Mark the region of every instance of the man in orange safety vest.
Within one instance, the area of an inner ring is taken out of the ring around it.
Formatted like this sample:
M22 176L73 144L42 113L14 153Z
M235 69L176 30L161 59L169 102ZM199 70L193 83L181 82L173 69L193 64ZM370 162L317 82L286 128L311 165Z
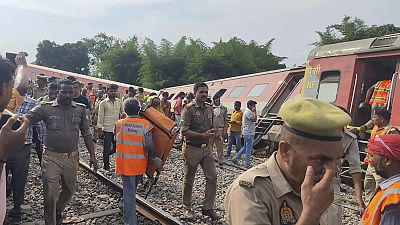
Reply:
M134 98L127 98L123 104L124 110L127 115L127 117L116 122L115 128L116 152L116 173L122 175L123 181L123 220L126 225L137 225L136 206L136 189L138 182L147 169L148 157L152 158L157 168L163 163L160 158L156 157L156 153L152 137L154 128L150 121L140 117L139 118L140 102Z
M381 183L377 189L372 199L364 212L360 224L365 225L396 225L400 219L400 134L385 134L383 135L369 140L368 147L371 157L371 164L375 169L378 175L382 176L386 180Z

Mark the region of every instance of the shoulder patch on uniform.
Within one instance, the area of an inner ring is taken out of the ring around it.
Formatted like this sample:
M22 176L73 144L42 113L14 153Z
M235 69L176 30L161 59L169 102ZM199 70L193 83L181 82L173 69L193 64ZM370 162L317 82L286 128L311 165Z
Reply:
M281 225L292 225L296 224L297 220L295 217L293 209L289 206L286 200L284 201L283 201L281 205L279 210L280 222Z
M250 187L254 187L252 183L248 181L244 180L239 180L239 185L242 186Z

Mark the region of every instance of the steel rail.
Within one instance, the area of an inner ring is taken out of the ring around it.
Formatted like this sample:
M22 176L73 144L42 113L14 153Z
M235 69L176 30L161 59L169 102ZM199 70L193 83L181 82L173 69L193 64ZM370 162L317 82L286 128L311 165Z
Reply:
M182 225L182 223L177 219L170 214L158 208L143 198L136 194L136 204L137 211L147 218L151 220L160 224L167 225ZM117 183L108 177L98 172L94 172L90 167L90 166L83 162L79 162L79 166L86 171L97 178L102 182L111 188L121 193L122 193L123 189L122 185Z

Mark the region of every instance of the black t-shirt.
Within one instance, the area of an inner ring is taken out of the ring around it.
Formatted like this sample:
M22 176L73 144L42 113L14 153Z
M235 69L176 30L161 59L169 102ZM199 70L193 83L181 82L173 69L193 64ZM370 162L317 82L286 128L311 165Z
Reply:
M80 103L86 105L86 109L89 109L89 111L91 107L90 106L89 100L85 97L81 95L77 98L73 98L73 102L74 101L78 103Z

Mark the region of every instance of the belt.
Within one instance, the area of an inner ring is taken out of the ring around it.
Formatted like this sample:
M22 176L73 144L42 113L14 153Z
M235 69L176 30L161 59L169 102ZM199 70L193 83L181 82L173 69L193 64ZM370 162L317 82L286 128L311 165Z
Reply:
M205 143L201 144L196 143L186 142L187 145L199 148L204 148L208 146L209 145Z
M51 151L47 149L45 149L43 154L46 155L50 156L64 159L71 158L77 156L79 156L79 151L77 150L72 152L66 153L62 153Z

